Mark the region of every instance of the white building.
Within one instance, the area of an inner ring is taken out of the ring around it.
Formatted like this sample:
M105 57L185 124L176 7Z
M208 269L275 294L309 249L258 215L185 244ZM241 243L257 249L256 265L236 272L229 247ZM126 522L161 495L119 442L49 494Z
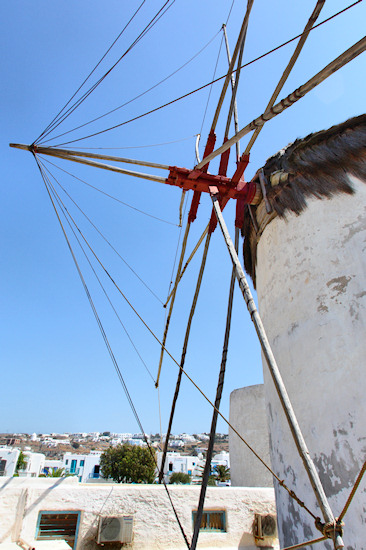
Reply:
M45 460L46 458L44 454L40 453L36 453L29 451L24 451L23 454L26 462L26 466L24 470L18 470L19 477L37 477L43 472L44 468Z
M192 456L182 455L176 452L167 452L166 459L164 467L164 478L167 483L169 482L169 479L172 473L177 472L181 472L190 475L192 479L194 478L198 478L201 474L204 463L200 458ZM159 470L160 470L163 453L161 452L157 452L157 461Z
M91 454L76 454L68 452L64 454L62 465L66 473L68 473L77 476L78 480L83 483L100 478L101 477L100 470L100 457L102 453L98 451L91 451Z
M12 477L16 471L16 467L20 451L19 449L14 449L10 447L0 447L0 476L5 476Z
M230 468L230 456L229 452L225 451L222 451L213 456L211 462L211 467L213 471L216 466L221 465Z
M183 434L179 434L178 438L184 442L185 443L192 443L196 442L196 438L190 434L182 433Z

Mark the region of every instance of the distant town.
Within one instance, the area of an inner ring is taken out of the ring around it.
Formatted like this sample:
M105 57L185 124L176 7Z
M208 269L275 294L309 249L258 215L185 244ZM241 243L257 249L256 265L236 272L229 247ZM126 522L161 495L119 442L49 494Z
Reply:
M93 451L103 452L109 447L125 443L136 445L145 446L144 435L140 433L116 433L105 431L106 432L54 433L35 433L31 434L23 433L0 433L0 446L16 447L23 451L30 451L43 454L48 458L60 460L67 451L76 454L87 454ZM209 433L192 434L183 433L176 435L170 435L168 451L178 451L183 454L191 455L204 454L207 449ZM217 433L215 437L214 453L218 453L229 450L229 435ZM166 434L148 434L147 437L151 445L158 451L162 448L162 444Z
M107 431L103 432L75 433L26 434L22 433L0 434L0 476L35 477L75 476L80 483L112 482L110 474L103 476L103 469L101 465L101 456L109 450L114 449L118 452L119 445L128 444L131 448L147 447L147 443L156 450L156 463L155 478L160 470L163 459L163 451L164 435L156 434L145 435L141 433L114 433ZM178 435L171 435L162 473L166 482L170 482L173 474L186 475L185 482L200 483L204 466L209 437L207 433L191 435L183 433ZM218 467L224 467L225 473L224 485L228 485L230 462L228 449L229 443L227 434L216 434L214 452L211 462L211 474L213 475Z

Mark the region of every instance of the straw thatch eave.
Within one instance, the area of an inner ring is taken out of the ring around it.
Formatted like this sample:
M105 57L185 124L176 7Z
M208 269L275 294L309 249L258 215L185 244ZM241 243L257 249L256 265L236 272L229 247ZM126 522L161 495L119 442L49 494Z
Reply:
M307 198L314 197L319 199L330 198L335 194L344 193L350 194L354 193L348 173L366 182L366 114L348 120L327 130L320 131L298 140L268 159L262 170L267 182L266 188L268 201L274 211L270 214L263 215L264 208L263 204L251 208L253 216L257 223L255 229L247 208L242 234L244 238L243 252L245 269L252 278L255 286L256 254L257 243L264 229L275 216L286 218L286 213L292 212L299 216L307 206ZM257 174L254 179L259 179Z

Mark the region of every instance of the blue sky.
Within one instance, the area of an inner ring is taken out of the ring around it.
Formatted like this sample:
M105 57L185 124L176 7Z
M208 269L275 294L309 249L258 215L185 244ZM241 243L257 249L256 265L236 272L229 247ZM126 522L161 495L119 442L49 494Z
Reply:
M40 432L59 431L139 431L111 363L34 159L29 153L8 148L9 142L32 143L69 99L118 34L141 2L79 0L75 2L14 0L1 5L2 34L1 137L2 186L1 209L1 336L2 394L0 406L0 431ZM118 124L156 107L211 81L220 47L222 23L226 21L232 1L178 0L83 104L52 135L72 129L132 99L177 70L213 38L209 46L187 66L152 91L95 124L47 142L54 145ZM112 200L55 167L48 165L56 179L123 257L164 303L167 295L180 231L177 227L180 191L170 187L56 160L58 166L135 208L172 223L163 223ZM253 148L246 176L249 180L268 157L291 141L364 112L366 58L364 53L266 126ZM111 132L69 145L73 147L111 147L106 153L191 168L195 164L194 136L200 132L208 97L207 88L178 103ZM186 370L209 397L214 398L222 347L231 264L219 230L214 231L186 361ZM84 276L146 432L160 431L157 390L96 283L78 247L74 245ZM364 35L365 3L360 4L312 32L280 98L294 90ZM301 32L316 2L256 0L251 14L244 57L245 63ZM95 232L81 213L59 190L73 216L114 279L158 337L162 337L166 310ZM243 301L237 288L222 410L228 416L230 391L263 381L260 351ZM294 42L242 71L238 99L240 128L261 114L294 48ZM209 432L212 411L191 384L184 379L172 432ZM166 347L179 360L201 257L198 252L179 288ZM151 373L156 377L160 348L104 277L113 304ZM148 0L102 65L106 71L128 47L164 2ZM169 359L164 360L160 388L162 430L166 429L177 368ZM204 196L190 234L188 250L192 249L207 223L211 208L209 198ZM227 28L232 51L243 16L243 2L235 1ZM202 129L201 156L221 87L214 85ZM319 22L350 4L348 0L326 1ZM228 105L226 101L217 130L217 144L221 143ZM233 236L234 205L228 205L224 215ZM218 63L217 76L224 74L228 63L222 50ZM211 163L210 172L217 170L217 162ZM228 431L222 421L217 430ZM230 162L229 175L235 170Z

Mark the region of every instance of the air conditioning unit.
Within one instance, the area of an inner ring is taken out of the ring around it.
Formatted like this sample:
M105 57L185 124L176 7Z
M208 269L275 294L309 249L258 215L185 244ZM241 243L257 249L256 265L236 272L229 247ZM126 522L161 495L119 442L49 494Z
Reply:
M268 538L272 538L277 536L277 531L276 516L271 514L257 514L257 512L254 516L253 529L253 537L254 535L256 545L259 546Z
M99 524L97 542L99 544L103 544L111 542L130 543L132 542L133 530L133 516L105 516L99 518Z

